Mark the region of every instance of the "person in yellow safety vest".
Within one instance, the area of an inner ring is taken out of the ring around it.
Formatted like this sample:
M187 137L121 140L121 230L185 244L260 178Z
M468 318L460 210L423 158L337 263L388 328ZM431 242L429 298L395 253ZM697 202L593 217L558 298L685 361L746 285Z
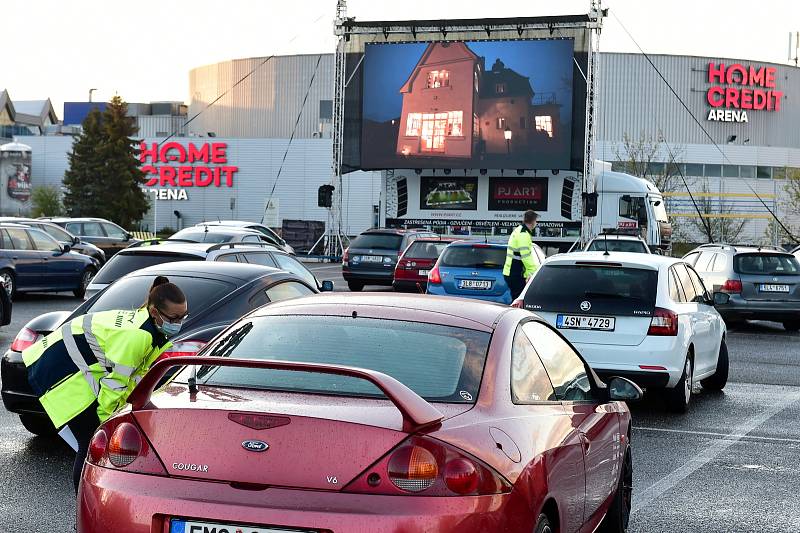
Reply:
M538 264L533 258L533 245L532 240L533 232L538 216L533 210L527 210L524 214L523 223L513 231L508 240L506 260L504 265L503 274L506 282L511 292L512 301L516 300L524 288L527 281L538 269Z
M60 435L77 452L73 470L73 480L76 492L90 441L98 426L126 404L128 396L152 365L170 344L168 339L178 333L187 313L187 303L184 293L164 276L157 276L154 281L141 308L132 310L113 310L78 316L23 351L23 359L30 384Z

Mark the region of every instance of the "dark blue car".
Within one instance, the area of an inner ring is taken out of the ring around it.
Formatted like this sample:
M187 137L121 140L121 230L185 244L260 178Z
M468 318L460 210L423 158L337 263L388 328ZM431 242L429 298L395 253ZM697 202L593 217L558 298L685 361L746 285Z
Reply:
M428 294L458 296L478 299L507 304L511 304L511 294L502 273L506 257L506 244L458 241L448 245L442 253L434 268L429 273L427 289Z
M71 291L78 297L83 297L86 289L99 268L99 264L96 259L70 251L70 246L61 244L48 234L38 229L18 224L0 224L0 282L11 297L23 292Z

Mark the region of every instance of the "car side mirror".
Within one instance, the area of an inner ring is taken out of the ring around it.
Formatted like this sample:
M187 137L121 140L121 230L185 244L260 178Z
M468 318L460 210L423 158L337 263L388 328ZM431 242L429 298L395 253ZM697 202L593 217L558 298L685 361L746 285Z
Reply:
M124 241L127 242L131 240L132 239L132 235L129 233L127 233L126 232Z
M71 251L71 246L68 244L63 244L61 247L61 253L64 254L65 254Z
M320 290L323 292L332 292L334 289L334 282L330 280L323 280L321 284Z
M641 399L643 395L642 389L637 385L628 379L621 377L612 377L608 383L608 393L610 401L624 401L626 402L637 401Z
M72 244L79 244L80 242L80 238L78 236L74 236L72 240Z
M730 299L730 295L726 293L720 292L715 292L713 295L713 305L724 305L728 303Z

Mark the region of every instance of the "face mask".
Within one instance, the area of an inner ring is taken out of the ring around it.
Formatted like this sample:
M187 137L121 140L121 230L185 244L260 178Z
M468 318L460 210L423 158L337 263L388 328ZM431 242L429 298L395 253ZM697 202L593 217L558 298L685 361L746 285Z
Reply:
M156 327L165 337L170 338L176 335L180 332L182 326L182 322L178 323L174 323L163 321L162 325Z

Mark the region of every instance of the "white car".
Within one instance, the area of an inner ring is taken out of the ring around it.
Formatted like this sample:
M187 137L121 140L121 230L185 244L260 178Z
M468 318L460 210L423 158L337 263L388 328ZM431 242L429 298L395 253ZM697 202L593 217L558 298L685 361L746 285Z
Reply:
M523 307L541 316L560 331L575 347L600 377L623 376L648 389L664 389L670 409L681 413L688 410L694 384L699 380L705 389L720 390L726 385L728 374L728 355L725 343L726 330L724 322L713 306L714 300L693 268L680 259L639 253L609 252L580 252L549 257L526 286L514 307Z
M295 255L294 249L281 237L270 228L264 224L252 222L236 220L218 220L216 221L208 221L197 224L197 226L216 226L242 228L258 232L262 234L274 245L291 255Z

